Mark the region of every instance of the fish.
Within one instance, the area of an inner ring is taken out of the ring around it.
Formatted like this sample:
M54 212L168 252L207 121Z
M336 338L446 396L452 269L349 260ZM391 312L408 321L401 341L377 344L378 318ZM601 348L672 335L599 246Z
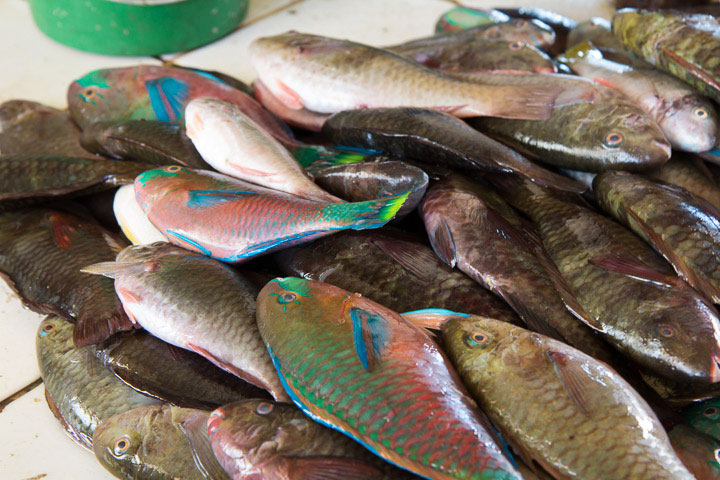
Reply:
M586 327L576 316L587 315L564 283L557 269L523 221L505 201L492 188L457 177L451 177L432 186L424 198L420 210L433 250L445 264L457 268L504 300L520 316L527 327L589 350L595 355L610 358L592 330Z
M358 443L333 430L313 421L294 405L252 399L235 402L214 410L208 421L208 432L213 451L221 464L234 480L248 480L252 478L261 478L267 480L303 480L317 478L332 480L392 480L421 478L392 466L371 453Z
M458 6L450 9L442 14L436 22L435 29L435 33L444 33L462 30L482 25L490 25L503 22L510 20L509 16L495 9L481 9Z
M345 229L378 228L390 221L405 202L410 192L365 202L347 203L319 203L251 184L210 171L194 171L178 166L171 166L146 172L135 179L135 192L139 203L151 222L172 242L186 248L232 263L245 261L254 256L306 242Z
M202 156L213 168L222 173L254 184L295 195L313 201L327 203L342 203L342 199L328 193L313 182L285 147L267 133L239 109L232 104L212 98L202 97L190 101L186 108L186 123L188 136Z
M276 253L275 258L284 275L325 282L353 292L357 292L365 297L397 312L404 312L427 308L438 308L489 316L517 324L521 322L514 312L502 301L483 288L466 275L443 264L429 246L383 231L367 232L345 232L318 240L309 245L294 247Z
M469 127L462 121L448 114L431 110L411 108L347 110L333 115L323 125L323 134L329 137L335 144L378 150L398 158L409 158L440 165L466 172L484 173L489 172L502 172L519 174L541 184L580 193L586 188L575 181L534 164L513 150Z
M439 346L424 332L406 321L398 314L370 300L328 284L297 278L290 277L274 279L262 289L257 299L257 320L261 334L281 378L294 403L312 419L346 434L389 462L423 477L438 480L461 479L487 479L520 480L520 476L497 443L487 419L479 411Z
M679 275L714 303L720 303L720 214L711 204L679 187L655 182L643 177L622 172L606 172L594 178L593 187L599 206L607 213L632 230L647 242L671 264Z
M612 369L603 363L561 342L507 323L484 317L451 315L443 326L442 337L444 348L475 399L501 431L504 437L527 465L537 464L556 478L651 480L656 479L690 480L695 479L676 455L661 424L645 400Z
M710 383L720 381L720 319L715 309L697 292L675 275L670 265L630 231L617 223L575 201L564 199L549 190L540 188L529 182L507 182L501 190L505 198L532 221L546 250L576 299L588 314L580 318L625 356L646 370L665 378L686 383Z
M548 55L536 47L519 41L497 40L490 40L482 38L471 38L463 37L456 33L452 33L412 41L387 47L385 49L409 59L441 73L448 72L501 71L507 70L514 71L524 71L540 73L556 73L556 67Z
M208 73L173 67L161 66L138 65L133 67L110 68L92 71L71 83L67 93L68 109L73 120L83 129L96 122L134 120L156 120L183 124L185 105L194 98L208 96L233 103L278 140L293 143L294 138L288 128L263 108L260 104L247 94L225 83Z
M114 121L98 122L88 125L81 134L80 141L84 148L91 152L118 159L142 161L156 166L173 165L180 165L192 168L208 169L209 165L201 157L185 133L185 129L179 124L154 120L125 120L123 121Z
M684 188L690 193L708 202L720 210L720 189L714 176L702 160L695 156L691 155L683 155L674 151L672 158L668 162L658 169L647 172L647 176L652 179Z
M28 100L10 100L0 104L0 155L19 154L58 155L76 157L95 157L82 148L79 142L80 130L70 118L68 112Z
M195 409L183 408L166 405L155 405L136 408L113 416L102 423L95 430L93 448L96 458L102 466L116 477L127 480L231 480L220 465L212 452L206 429L209 412Z
M130 319L164 342L189 350L201 355L220 368L270 393L276 400L289 400L273 367L271 359L265 350L254 319L256 289L244 276L214 259L177 247L166 242L159 242L149 245L136 245L124 248L113 262L103 262L84 266L81 271L114 279L114 287Z
M600 51L589 43L580 43L558 58L577 74L615 88L639 106L655 120L670 143L673 149L692 152L703 152L709 150L715 145L718 123L715 109L709 100L696 94L694 90L682 81L656 69L637 69L605 59Z
M615 169L630 171L643 171L662 166L671 156L671 146L655 121L640 108L615 89L581 78L558 74L515 75L509 74L489 75L473 74L479 81L518 85L530 83L550 83L563 88L563 93L558 97L550 119L543 122L533 122L517 120L478 118L468 120L471 126L517 150L521 153L558 167L593 172Z
M552 56L559 54L568 47L567 38L571 30L577 26L578 22L570 18L552 11L541 8L531 7L520 7L518 8L499 8L497 11L505 14L512 18L530 20L528 21L536 20L552 28L555 34L555 41L544 49Z
M720 26L718 19L709 15L685 14L669 11L651 11L624 9L616 13L612 19L612 31L627 49L658 68L679 78L693 87L702 94L720 102L720 66L716 59L720 53L720 41L715 35Z
M115 193L113 204L113 211L117 222L126 238L133 244L149 244L160 241L168 241L167 237L152 224L143 210L138 203L135 195L134 184L121 186Z
M632 53L627 50L620 40L616 38L611 29L611 22L607 19L603 17L591 17L593 18L580 23L569 32L568 37L567 45L570 49L576 45L587 42L590 43L600 50L604 57L612 61L630 66L634 68L654 68L651 64L642 60Z
M720 398L712 398L707 400L687 406L682 411L682 415L687 425L696 431L708 436L712 438L716 441L720 442Z
M238 400L248 398L269 398L266 392L218 368L200 355L170 345L144 331L138 331L132 334L117 336L96 347L95 356L117 377L133 389L177 406L203 409L214 408Z
M264 83L258 79L253 84L255 98L269 111L288 125L313 132L319 132L328 115L311 111L305 108L298 108L286 105L281 99L274 95Z
M49 316L40 323L36 338L36 349L39 369L45 386L45 397L50 409L73 440L85 448L92 449L93 432L101 422L118 413L141 406L161 404L159 400L142 394L127 386L95 358L92 346L76 347L73 342L74 326L62 318L55 316Z
M697 480L716 480L720 478L720 442L704 435L696 432L684 425L678 425L668 432L670 440L675 450L682 461L689 471L691 471Z
M73 338L76 346L80 347L100 342L117 332L133 329L132 323L125 314L110 280L83 274L79 268L92 263L112 260L125 245L119 238L96 223L59 210L41 209L24 209L0 214L0 274L20 297L27 308L38 313L59 315L76 323Z
M307 170L316 184L328 192L350 202L366 201L395 195L410 192L405 202L395 215L394 221L404 217L414 211L422 199L429 183L429 177L423 170L415 166L396 160L379 160L374 162L339 163L333 164L329 162L321 161L322 166L315 167L311 164Z
M19 155L0 155L0 209L9 209L53 199L74 197L114 188L119 185L132 183L137 175L154 166L138 162L46 155Z
M321 114L329 114L351 109L407 106L439 109L460 117L485 115L539 120L548 118L558 91L555 87L547 85L525 88L480 85L449 78L393 53L358 43L314 35L292 32L270 37L261 37L252 42L249 49L251 62L260 80L276 98L288 107L296 110L302 108Z

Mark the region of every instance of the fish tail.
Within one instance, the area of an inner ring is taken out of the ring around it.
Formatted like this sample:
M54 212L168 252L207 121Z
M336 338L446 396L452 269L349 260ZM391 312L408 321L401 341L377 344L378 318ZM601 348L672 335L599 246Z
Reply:
M556 99L561 92L560 88L553 86L537 86L528 85L524 86L497 86L497 91L493 93L493 97L497 102L493 101L493 107L492 112L488 113L488 116L511 119L544 120L548 119L552 113Z
M348 223L350 228L357 230L377 228L381 227L394 218L397 213L407 200L412 191L410 190L404 193L375 200L360 202L337 204L332 204L327 207L331 216L343 223Z

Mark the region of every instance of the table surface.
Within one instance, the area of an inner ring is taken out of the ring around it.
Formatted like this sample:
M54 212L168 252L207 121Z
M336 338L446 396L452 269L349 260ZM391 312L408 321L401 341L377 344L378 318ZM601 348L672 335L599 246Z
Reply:
M609 17L613 10L610 0L489 0L468 0L460 2L440 0L267 0L251 0L248 16L241 28L219 41L194 51L163 56L179 65L222 71L249 82L255 77L247 55L247 46L256 37L294 30L348 39L378 46L393 44L432 34L435 22L440 14L458 4L481 8L532 6L547 8L580 21L595 16ZM36 329L42 317L23 308L19 299L0 281L0 477L4 480L98 480L114 478L97 463L92 454L69 439L46 405L35 354ZM29 99L60 108L66 107L65 93L70 81L98 68L127 66L139 63L159 64L160 60L153 58L110 57L78 51L56 43L43 35L33 24L27 2L20 0L0 0L0 57L3 65L0 77L0 103L12 99Z

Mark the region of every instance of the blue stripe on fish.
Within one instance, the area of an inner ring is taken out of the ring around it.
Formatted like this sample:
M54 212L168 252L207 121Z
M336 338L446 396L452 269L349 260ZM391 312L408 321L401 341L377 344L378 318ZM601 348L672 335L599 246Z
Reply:
M169 77L164 77L156 79L150 80L145 83L150 99L152 107L158 120L169 122L178 122L183 115L185 103L189 90L188 86L182 81Z

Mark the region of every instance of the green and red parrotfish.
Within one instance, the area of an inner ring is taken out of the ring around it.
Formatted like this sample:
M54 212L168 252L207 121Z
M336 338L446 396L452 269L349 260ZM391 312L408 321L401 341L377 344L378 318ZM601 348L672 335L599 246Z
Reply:
M617 89L650 115L658 124L674 149L693 152L703 152L711 149L715 144L718 125L716 112L711 102L698 94L690 86L678 79L653 68L640 69L614 62L604 58L602 52L589 43L580 43L567 51L558 58L577 74Z
M510 17L495 9L488 10L465 7L454 7L441 15L435 24L435 33L445 33L468 29L468 28L504 22L508 21Z
M492 428L470 398L439 346L424 332L406 321L398 314L361 296L324 283L289 277L275 279L267 284L258 296L257 313L258 326L286 389L295 403L313 419L343 432L386 460L428 479L521 479L488 430Z
M408 472L400 470L371 453L358 443L344 435L313 421L293 405L253 399L235 402L221 407L212 412L208 421L208 433L215 455L220 463L234 480L250 480L260 478L264 480L309 480L313 479L334 480L407 480L420 478Z
M451 359L476 400L501 431L506 439L527 465L536 463L558 479L581 478L585 480L690 480L694 479L676 455L660 422L644 399L612 369L605 364L561 342L501 321L482 317L451 315L442 328L443 343Z
M223 82L209 74L181 68L158 66L141 65L137 66L95 70L74 81L68 89L67 97L70 114L77 123L83 129L96 122L130 120L157 120L183 124L185 105L194 98L208 96L232 103L277 139L286 142L294 143L291 132L249 95Z
M80 271L82 267L91 263L113 260L117 254L125 245L116 235L104 229L94 221L86 220L64 212L46 209L24 209L0 214L0 272L9 282L28 308L38 313L57 314L77 323L74 333L75 345L82 346L97 343L106 339L116 332L133 329L133 325L124 312L110 280L85 274Z
M92 449L93 432L100 423L115 414L141 406L161 404L160 400L142 394L127 386L96 358L93 346L76 347L73 342L74 325L59 317L51 316L44 319L39 326L36 339L36 350L39 369L45 386L45 396L49 407L71 438L86 448Z
M708 15L697 15L668 11L650 11L625 9L616 13L612 19L612 31L626 48L658 68L679 78L714 100L720 102L720 64L717 60L720 53L720 39L717 35L720 25L720 21L715 17Z
M254 319L256 289L247 279L217 260L162 242L154 244L130 246L121 251L115 261L85 266L82 271L115 278L115 288L129 317L153 335L170 344L193 351L205 357L219 367L271 393L275 399L288 400L263 344Z
M668 433L671 443L677 454L689 471L691 471L697 480L716 480L720 479L720 442L701 433L695 431L684 424L680 424L672 428Z
M135 191L138 201L152 223L172 242L189 249L229 262L242 262L251 257L301 243L345 229L379 228L392 219L408 197L410 192L367 202L347 203L322 203L311 201L289 194L272 190L209 171L195 171L177 166L171 166L143 173L135 180Z
M186 120L187 134L201 155L213 168L222 173L254 184L296 195L309 200L328 203L341 203L342 200L326 192L313 182L285 147L233 104L212 98L201 97L193 100L186 106Z
M297 110L303 108L322 114L328 114L350 109L410 106L443 110L459 117L490 116L539 120L548 118L559 90L550 85L523 88L494 85L490 86L449 78L414 62L388 51L353 42L314 35L290 33L256 39L250 46L251 60L260 80L274 96L288 107Z
M688 406L681 412L687 424L694 429L713 438L717 441L720 441L720 398L714 398Z
M231 480L215 458L208 438L206 424L210 415L207 411L163 405L135 408L113 416L106 420L96 428L93 440L93 450L99 463L116 477L125 480Z
M644 177L623 172L606 172L594 178L593 189L598 203L603 210L631 229L671 263L679 275L715 303L720 303L720 212L710 203L676 186L655 182Z

